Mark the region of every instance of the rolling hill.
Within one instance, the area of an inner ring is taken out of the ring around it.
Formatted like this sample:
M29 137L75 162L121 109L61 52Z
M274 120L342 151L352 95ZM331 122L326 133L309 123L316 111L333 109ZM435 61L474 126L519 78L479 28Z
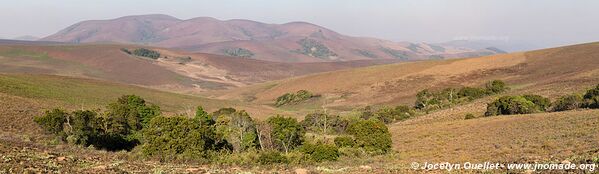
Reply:
M247 98L255 98L255 102L260 102L266 104L272 104L277 97L285 93L306 89L318 94L323 94L328 107L335 107L352 108L348 106L361 106L381 104L413 104L417 92L424 89L441 89L446 87L465 86L480 86L491 79L501 79L513 85L517 92L531 92L543 94L553 98L565 92L581 90L599 81L597 67L599 67L599 42L586 44L524 52L489 56L474 58L457 59L437 61L423 61L393 64L335 71L297 77L221 92L211 92L214 96L224 99Z
M156 60L130 55L121 50L125 48L131 50L143 47L138 45L108 44L64 44L53 42L36 42L1 40L0 45L0 72L7 73L25 73L48 74L98 79L180 92L194 92L206 90L224 89L289 77L313 73L394 62L394 60L372 60L318 63L281 63L200 53L191 53L160 48L151 48L160 52L162 56Z
M254 21L237 19L223 21L208 17L200 17L184 20L165 15L140 15L138 16L127 16L115 19L83 21L68 27L54 34L41 39L41 41L52 41L72 43L114 43L145 44L158 47L175 48L193 52L200 52L241 57L280 62L316 62L385 59L410 60L445 59L445 58L472 57L502 53L492 49L475 49L464 47L443 46L423 43L394 42L378 39L346 36L320 26L304 22L293 22L282 24L268 24Z

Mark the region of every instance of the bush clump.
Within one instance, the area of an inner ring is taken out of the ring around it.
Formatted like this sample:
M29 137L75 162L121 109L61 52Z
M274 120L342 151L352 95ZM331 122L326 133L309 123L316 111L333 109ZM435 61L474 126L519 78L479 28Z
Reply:
M540 112L540 108L532 102L521 96L503 96L488 104L487 107L487 111L485 112L485 116L503 115L524 114L528 114L533 113Z
M316 162L329 161L335 161L337 160L339 156L339 152L337 147L333 145L319 143L315 144L307 143L300 147L300 151L310 157L310 159Z
M576 94L573 94L569 95L563 96L558 99L552 103L552 110L555 111L560 111L573 110L578 108L582 106L583 102L583 98L579 95Z
M334 142L336 146L341 148L342 147L353 147L355 145L355 141L352 137L348 136L339 136L334 139Z
M384 107L378 110L371 115L362 115L362 118L366 120L372 118L374 118L383 122L387 124L408 119L414 116L415 116L415 112L410 107L403 105L399 105L401 106L397 106L394 108Z
M311 113L305 116L304 119L300 123L304 128L307 131L317 132L321 132L325 134L330 133L343 133L349 123L349 121L337 115L332 115L324 113L317 112L315 113Z
M182 155L185 157L206 156L207 152L214 147L214 131L208 126L200 124L198 120L180 117L160 117L153 118L143 132L143 142L142 151L144 155L151 156L157 156L162 159L175 157L178 155Z
M314 97L320 97L306 90L300 90L295 93L287 93L281 96L280 96L276 99L275 106L279 107L285 105L295 104L305 101Z
M419 92L416 97L415 108L428 111L438 109L445 108L462 102L469 101L487 96L501 93L509 89L503 81L499 80L493 80L486 84L485 88L463 87L459 89L453 88L446 88L440 91L433 92L426 89Z
M126 53L129 54L131 54L137 56L145 57L153 59L155 59L159 58L161 54L157 51L144 48L139 48L132 51L128 50L129 49L122 48L121 50Z
M551 101L547 98L539 95L535 95L527 94L528 95L523 95L522 97L529 101L533 102L538 108L541 111L548 111L551 106Z
M327 47L323 44L316 40L308 38L300 39L297 43L302 46L302 48L298 50L295 51L295 52L309 56L324 59L331 59L336 56L337 56L337 54L333 52Z
M384 153L388 152L391 148L391 135L388 130L387 126L382 122L373 118L368 120L361 120L356 122L349 125L347 132L355 138L355 146L362 148L369 152L380 153Z
M271 117L266 120L271 130L270 135L272 137L275 148L279 150L284 151L287 153L302 144L304 140L304 135L305 131L302 126L298 123L296 119L292 118L284 117L277 115L278 116Z
M43 129L48 132L54 134L59 135L63 133L63 126L67 119L68 115L64 110L60 109L52 109L54 110L45 111L43 115L38 117L35 117L34 120Z
M585 94L583 99L585 100L585 107L592 108L599 108L599 83L595 88L589 89Z
M249 58L254 56L254 53L247 49L241 48L225 48L224 50L223 48L223 53L228 56L237 57Z
M288 159L279 152L277 151L264 151L262 152L261 152L258 158L258 161L259 163L264 165L273 164L288 163Z

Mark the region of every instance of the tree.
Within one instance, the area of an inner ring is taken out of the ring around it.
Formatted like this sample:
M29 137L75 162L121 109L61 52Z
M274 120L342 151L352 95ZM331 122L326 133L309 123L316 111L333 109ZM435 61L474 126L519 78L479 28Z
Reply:
M591 108L599 108L599 83L596 87L588 90L587 91L584 96L585 103L586 107Z
M157 105L152 105L148 106L145 100L138 96L134 95L124 95L117 99L117 101L108 105L107 119L106 120L108 125L106 131L112 133L124 135L129 135L133 133L142 129L153 118L160 115L160 109Z
M211 115L206 112L203 107L199 106L197 106L195 114L194 119L198 120L201 124L206 125L213 125L214 123L214 121Z
M523 114L528 114L538 112L540 111L540 108L532 102L521 96L503 96L488 104L487 107L487 111L484 116L502 115Z
M521 96L523 97L527 100L532 102L536 105L538 106L541 111L547 111L551 105L551 101L549 99L539 95L535 95L527 94L529 95L525 95Z
M274 144L279 150L283 150L287 153L294 148L299 146L303 143L303 139L304 131L301 125L294 119L285 117L278 115L277 116L271 117L266 121L272 128L272 132L271 132Z
M562 96L553 103L552 104L553 111L563 111L576 109L580 107L582 105L583 101L582 97L580 95L572 94L570 95Z
M214 149L214 133L210 127L205 125L200 124L198 120L181 117L163 117L159 116L151 120L148 126L143 131L143 138L142 153L148 156L158 156L163 159L168 159L176 157L178 155L182 155L189 158L196 157L205 157L207 152Z
M135 49L132 53L137 56L146 57L153 59L156 59L160 57L160 53L156 51L144 48L138 48L140 49Z
M504 92L508 90L509 89L503 81L499 80L495 80L491 81L486 84L486 88L488 92L492 94L496 94Z
M355 140L355 146L358 147L364 148L366 151L378 153L384 153L388 152L391 148L391 135L388 130L387 126L382 122L373 118L368 120L363 120L350 124L347 131L350 135L354 136Z
M300 123L304 128L304 129L308 131L321 132L324 134L330 133L328 132L340 133L344 132L348 124L348 120L343 119L337 115L330 115L325 113L319 112L314 112L316 113L311 113L305 116L304 119Z
M35 117L34 120L37 124L41 126L45 131L58 135L63 134L63 126L67 119L68 115L64 110L60 109L55 109L51 110L45 111L43 115L38 117Z
M234 151L238 152L246 150L252 148L257 148L259 145L258 135L256 131L256 125L247 112L243 111L238 111L233 113L219 116L215 124L217 134L223 138L232 145Z
M97 117L96 119L97 114L95 111L87 110L77 110L72 113L67 122L68 128L69 128L67 140L71 143L76 144L80 144L86 146L97 143L94 140L102 133L99 127L99 123Z

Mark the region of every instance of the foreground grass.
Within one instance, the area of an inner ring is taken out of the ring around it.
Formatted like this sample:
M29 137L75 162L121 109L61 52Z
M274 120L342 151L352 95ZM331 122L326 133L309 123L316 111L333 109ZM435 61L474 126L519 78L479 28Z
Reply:
M440 122L400 123L392 125L390 129L393 136L394 148L402 157L401 162L442 162L446 161L453 162L483 162L487 161L500 162L534 162L571 160L579 156L598 155L599 133L599 110L583 110L576 111L487 117L465 120L452 120Z

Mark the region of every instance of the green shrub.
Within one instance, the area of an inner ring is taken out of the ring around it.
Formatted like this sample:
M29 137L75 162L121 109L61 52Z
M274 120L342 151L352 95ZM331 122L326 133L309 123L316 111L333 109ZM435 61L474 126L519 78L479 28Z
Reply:
M156 156L162 159L172 159L181 156L185 158L189 158L206 157L208 151L212 150L214 146L214 133L210 127L200 124L198 120L180 117L163 117L159 116L151 120L148 126L143 131L143 140L142 151L144 155L151 156Z
M503 81L499 80L495 80L488 82L486 86L486 89L489 93L494 94L498 94L506 91L509 90L509 89Z
M521 96L505 96L499 98L492 102L487 105L487 110L484 116L502 115L525 114L535 113L540 111L539 107L532 102Z
M356 147L360 147L365 149L366 151L378 153L384 153L388 152L391 148L391 135L388 130L387 126L382 122L378 120L372 119L367 120L363 120L350 124L348 128L347 132L355 137Z
M131 135L145 127L151 119L161 114L159 106L153 105L148 106L145 100L138 96L134 95L123 95L115 102L108 105L107 119L104 121L107 121L109 126L106 128L106 132L116 134L127 136Z
M352 137L348 136L339 136L334 139L335 146L336 145L338 147L353 147L355 145L355 141Z
M206 112L203 107L199 106L197 106L195 114L194 119L198 120L201 124L206 125L213 125L215 123L211 115Z
M55 109L51 110L45 111L43 115L38 117L35 117L34 120L43 129L48 132L51 133L58 135L64 133L63 130L63 126L66 121L68 116L69 116L64 110L60 109Z
M338 149L340 156L345 156L353 158L360 158L367 155L365 151L364 150L360 148L350 147L342 147Z
M247 49L241 48L225 48L224 50L223 48L223 53L228 56L237 57L249 58L254 56L254 53Z
M258 136L256 129L256 125L248 113L242 110L243 111L237 111L233 113L218 116L215 125L214 123L216 133L218 137L217 141L225 142L229 144L235 152L239 152L259 147Z
M481 98L487 95L487 91L486 89L470 87L464 87L459 90L458 95L460 97L466 97L470 100Z
M101 132L100 125L97 118L96 119L97 113L89 110L80 110L72 112L68 124L70 129L68 141L73 144L79 144L87 146L94 144L98 144L94 140L98 137Z
M324 59L329 59L338 55L333 52L327 47L323 44L316 40L308 38L300 39L297 43L302 46L302 49L298 50L295 51L295 52L309 56Z
M558 99L552 103L553 112L554 111L563 111L576 109L582 106L583 100L581 96L580 95L572 94L570 95L563 96Z
M267 119L267 122L271 128L271 136L273 140L273 144L275 145L277 149L285 151L286 153L295 148L299 146L303 143L304 136L303 138L305 132L302 126L298 123L296 119L284 117L277 115L278 116L271 117Z
M547 111L551 105L551 101L547 98L543 97L539 95L532 95L528 94L530 95L525 95L521 96L528 100L532 102L536 105L537 105L540 110L543 111Z
M475 117L473 114L469 113L468 112L465 116L465 119L474 119Z
M349 120L344 119L337 115L331 115L323 113L317 112L315 113L311 113L305 116L304 119L300 123L304 128L307 131L327 133L343 133L349 123Z
M394 108L384 107L380 109L375 112L373 118L375 118L388 124L388 123L392 123L398 121L402 121L410 118L415 115L415 112L407 106L403 105L401 105ZM362 117L365 119L369 119L371 118Z
M300 151L305 154L307 154L310 158L312 160L316 162L329 161L335 161L337 160L339 156L339 152L337 147L333 145L324 144L318 143L320 144L316 144L306 143L300 147Z
M599 83L596 87L588 90L587 91L584 96L585 103L585 107L592 108L599 108Z
M156 59L160 57L160 53L157 51L152 50L144 48L138 48L140 49L136 49L131 53L134 55L143 57L147 57L152 59Z
M258 158L258 161L259 163L264 165L271 164L288 163L288 159L279 152L277 151L264 151L262 152L261 152Z
M320 97L317 95L315 95L310 92L306 90L300 90L295 93L296 94L288 93L284 94L276 99L275 106L279 107L280 106L299 103L303 101L305 101L314 97Z

